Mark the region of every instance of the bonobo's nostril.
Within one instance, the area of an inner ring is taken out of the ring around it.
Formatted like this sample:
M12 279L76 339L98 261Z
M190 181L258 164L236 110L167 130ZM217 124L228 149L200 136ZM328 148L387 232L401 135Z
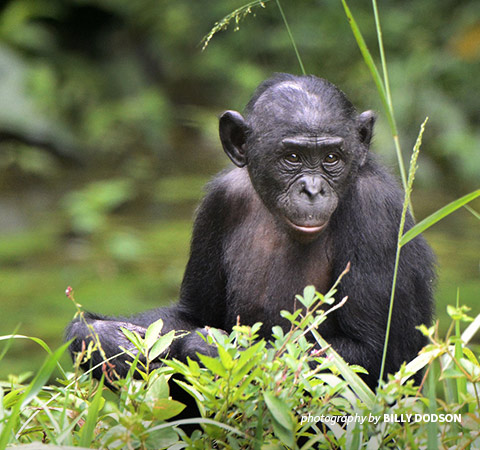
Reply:
M304 178L300 184L301 189L299 193L304 194L310 199L312 199L319 194L324 195L324 190L321 181L312 177L312 178L305 180Z

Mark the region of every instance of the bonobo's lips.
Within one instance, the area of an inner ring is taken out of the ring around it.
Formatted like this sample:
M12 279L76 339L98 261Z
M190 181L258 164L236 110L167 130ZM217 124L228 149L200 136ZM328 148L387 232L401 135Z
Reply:
M296 231L301 233L305 235L313 236L319 234L320 232L324 230L328 223L328 221L327 221L322 224L309 226L311 225L298 225L294 223L288 219L286 219L287 223Z

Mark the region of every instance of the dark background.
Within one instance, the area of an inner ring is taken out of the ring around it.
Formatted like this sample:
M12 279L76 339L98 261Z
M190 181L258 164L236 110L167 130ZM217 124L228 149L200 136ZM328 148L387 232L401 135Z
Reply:
M194 208L201 196L204 183L228 163L217 138L217 116L225 109L242 109L257 84L277 71L301 72L276 4L271 0L243 20L237 32L234 20L227 30L215 35L203 53L200 42L218 20L244 4L240 1L186 0L13 0L0 2L0 309L0 335L17 333L41 338L54 348L61 342L64 327L76 311L63 292L70 284L83 308L109 314L127 314L176 300L187 256ZM379 3L396 116L406 163L422 121L429 115L412 202L418 220L458 197L480 186L480 101L480 24L478 0L386 0ZM395 172L397 167L391 135L373 81L361 57L339 1L285 0L281 1L308 72L328 79L344 90L360 110L375 109L379 114L373 148ZM455 303L458 287L461 301L479 314L480 281L479 270L480 239L479 222L464 208L425 233L438 256L439 272L436 307L443 331L450 325L444 307ZM0 376L37 368L44 351L29 341L16 341L0 364ZM374 56L379 60L371 2L360 0L350 5ZM478 201L471 206L480 209Z

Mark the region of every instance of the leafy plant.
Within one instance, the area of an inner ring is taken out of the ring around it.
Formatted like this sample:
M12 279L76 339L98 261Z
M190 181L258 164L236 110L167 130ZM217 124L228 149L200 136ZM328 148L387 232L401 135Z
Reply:
M172 359L159 366L157 357L173 339L169 332L156 340L162 325L160 321L151 325L143 336L133 333L125 333L136 347L130 372L125 380L111 381L118 390L118 395L111 395L100 382L91 379L88 372L78 376L62 371L56 385L47 384L68 343L53 353L42 340L33 339L49 353L44 365L28 384L23 376L0 384L0 445L40 442L51 445L116 449L207 448L287 448L298 449L338 447L352 449L368 447L405 448L459 445L463 447L480 445L478 410L480 406L480 363L467 344L480 327L480 315L474 320L467 315L467 308L458 304L447 309L453 322L445 339L438 338L438 328L422 326L421 331L430 338L430 343L419 355L382 383L374 394L361 379L362 368L348 365L315 331L332 310L341 307L348 299L334 302L335 287L324 296L309 285L297 298L299 309L292 313L284 311L282 315L292 325L286 334L280 327L274 327L271 342L258 338L261 323L250 327L237 325L229 335L212 328L205 339L218 349L218 358L199 355L199 361L188 360L185 364ZM174 420L184 407L168 395L171 382L179 383L197 403L201 417ZM413 385L412 374L425 369L430 389ZM199 428L188 436L181 428L185 424L196 424ZM24 336L5 336L0 338L10 343ZM172 374L182 374L183 380L172 380ZM461 334L461 322L471 324ZM156 369L151 370L154 360Z

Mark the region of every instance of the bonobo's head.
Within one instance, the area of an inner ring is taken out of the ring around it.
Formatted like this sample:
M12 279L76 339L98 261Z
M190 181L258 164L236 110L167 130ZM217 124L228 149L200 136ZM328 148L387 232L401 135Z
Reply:
M358 115L346 95L328 81L312 76L296 76L285 74L280 74L260 84L245 110L245 117L235 111L227 111L220 117L220 137L225 151L237 167L247 167L251 181L256 191L270 212L301 238L313 239L325 229L343 194L360 167L365 163L370 142L375 118L373 112L368 111Z

